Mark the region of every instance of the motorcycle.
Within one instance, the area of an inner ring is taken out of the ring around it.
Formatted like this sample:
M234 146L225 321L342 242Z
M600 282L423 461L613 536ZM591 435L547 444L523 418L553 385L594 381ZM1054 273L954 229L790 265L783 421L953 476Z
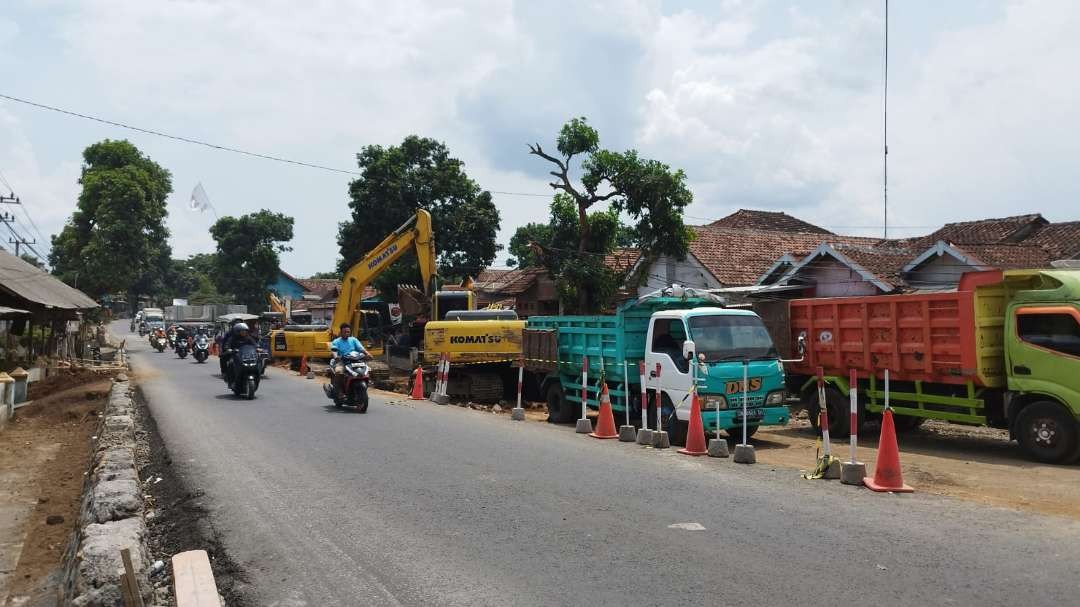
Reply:
M164 352L168 344L167 337L163 334L159 333L152 337L151 342L152 346L160 353Z
M209 338L206 336L201 334L196 336L193 344L192 353L193 356L198 363L204 363L207 359L209 355Z
M344 372L342 377L338 377L335 370L342 361L336 358L332 359L326 373L330 379L329 383L323 386L326 396L331 399L336 407L353 407L360 413L366 413L369 403L368 387L370 382L369 368L363 356L358 352L353 351L344 356Z
M185 359L187 355L189 350L189 346L188 341L186 338L179 337L174 340L175 344L174 350L177 355L181 359Z
M253 400L260 381L259 359L257 349L254 345L244 344L237 350L231 351L227 365L226 381L229 387L237 397Z

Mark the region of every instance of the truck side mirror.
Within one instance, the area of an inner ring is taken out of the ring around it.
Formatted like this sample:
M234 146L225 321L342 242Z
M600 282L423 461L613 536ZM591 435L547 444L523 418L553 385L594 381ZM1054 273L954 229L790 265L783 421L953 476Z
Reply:
M686 340L683 344L683 355L685 359L691 360L694 358L696 351L696 344L691 340Z
M805 354L806 348L806 339L805 334L800 334L797 339L797 349L800 356Z

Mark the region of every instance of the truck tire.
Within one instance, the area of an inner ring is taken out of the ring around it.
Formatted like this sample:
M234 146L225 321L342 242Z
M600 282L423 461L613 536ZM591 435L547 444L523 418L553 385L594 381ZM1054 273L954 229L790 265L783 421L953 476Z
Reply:
M547 391L546 400L549 416L547 421L550 423L572 423L576 418L576 413L565 398L562 387L559 383L555 382L550 385Z
M1021 410L1016 420L1016 435L1020 446L1029 457L1044 463L1065 463L1074 456L1077 450L1078 427L1076 421L1065 408L1057 403L1049 401L1038 401Z
M849 401L835 388L831 386L826 386L825 391L827 412L829 423L830 439L848 438L850 432L850 408ZM806 408L811 425L816 433L820 433L818 393L814 388Z
M914 416L894 414L894 425L897 432L902 433L912 432L918 429L926 420L926 418Z

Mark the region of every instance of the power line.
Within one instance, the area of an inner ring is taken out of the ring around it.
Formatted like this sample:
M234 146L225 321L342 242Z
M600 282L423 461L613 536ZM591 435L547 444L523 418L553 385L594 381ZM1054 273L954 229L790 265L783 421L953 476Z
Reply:
M38 238L40 238L43 244L48 244L49 239L44 236L30 215L25 206L19 198L16 198L16 203L32 227L34 232ZM0 170L0 180L8 189L14 195L14 188ZM22 227L26 230L25 226Z
M255 152L207 142L195 139L131 125L28 100L0 93L1 98L38 108L134 131L210 148L268 160L343 174L360 175L359 171L347 170Z

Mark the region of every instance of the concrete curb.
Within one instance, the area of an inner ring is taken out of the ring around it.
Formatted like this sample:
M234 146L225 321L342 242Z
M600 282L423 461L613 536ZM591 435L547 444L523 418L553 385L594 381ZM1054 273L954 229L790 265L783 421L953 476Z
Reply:
M119 572L123 569L120 550L130 549L136 574L144 600L149 604L152 588L145 578L149 566L143 498L135 464L136 439L134 429L135 405L131 395L131 386L125 375L120 375L114 382L87 475L78 525L65 551L59 593L60 604L83 607L110 606L122 604Z

